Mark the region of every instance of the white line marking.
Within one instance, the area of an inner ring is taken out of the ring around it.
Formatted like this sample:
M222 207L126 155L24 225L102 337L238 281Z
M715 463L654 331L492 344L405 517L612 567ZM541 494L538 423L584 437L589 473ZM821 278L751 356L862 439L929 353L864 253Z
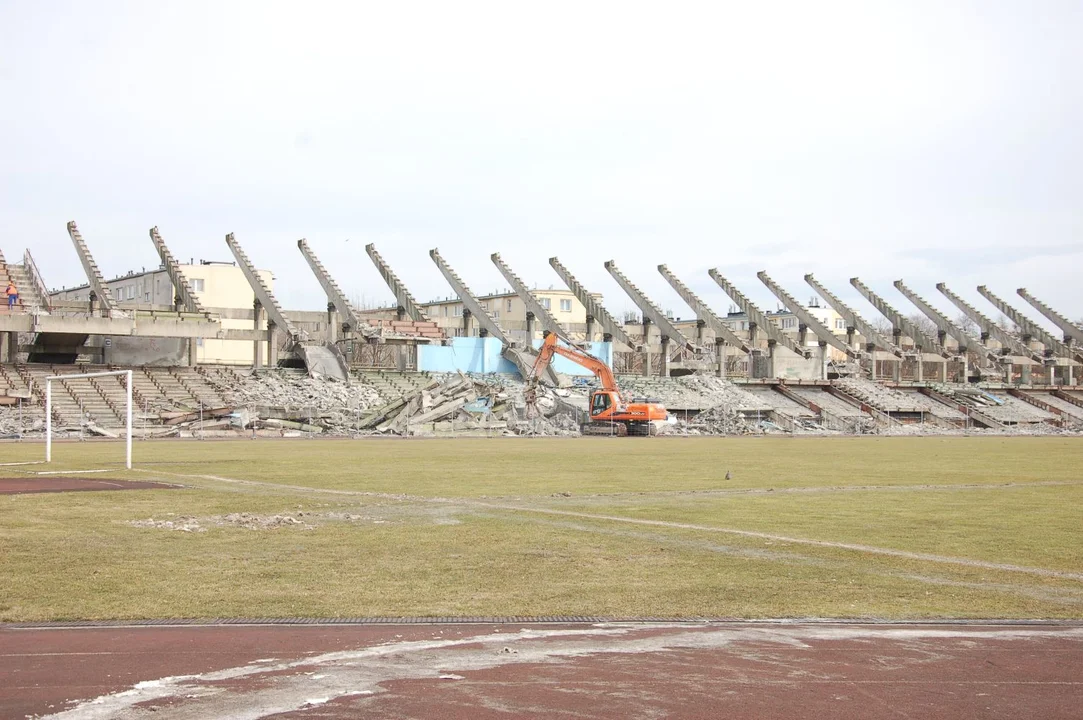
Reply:
M914 552L854 543L827 541L781 535L757 531L608 515L557 509L525 507L517 505L482 501L466 498L426 497L376 492L329 489L279 484L209 475L190 475L137 469L136 472L155 473L185 478L209 479L215 481L255 486L272 489L354 496L377 497L436 504L454 504L514 512L541 514L702 532L717 533L795 544L836 549L922 561L1072 580L1083 582L1083 573L1078 573L926 553Z

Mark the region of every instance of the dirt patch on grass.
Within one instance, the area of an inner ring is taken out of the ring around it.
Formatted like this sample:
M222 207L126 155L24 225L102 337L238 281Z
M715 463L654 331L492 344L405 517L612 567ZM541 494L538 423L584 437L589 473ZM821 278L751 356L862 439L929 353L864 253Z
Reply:
M57 476L39 476L32 477L0 478L0 495L7 494L49 493L58 492L135 490L144 489L178 489L183 486L147 481L134 481L100 478L65 477Z
M274 530L284 528L311 530L325 523L334 522L385 524L388 520L364 514L338 511L318 512L298 510L299 511L276 514L262 514L243 512L215 516L201 517L169 514L166 518L153 518L126 521L132 527L188 532L204 532L212 528L237 528L249 530Z

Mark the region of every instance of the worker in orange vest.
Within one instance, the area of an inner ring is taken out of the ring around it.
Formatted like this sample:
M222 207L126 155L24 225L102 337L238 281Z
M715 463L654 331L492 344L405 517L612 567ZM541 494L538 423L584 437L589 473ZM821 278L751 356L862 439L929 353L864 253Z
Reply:
M6 292L9 312L13 311L13 309L18 300L18 290L12 281L9 280L9 283L6 289Z

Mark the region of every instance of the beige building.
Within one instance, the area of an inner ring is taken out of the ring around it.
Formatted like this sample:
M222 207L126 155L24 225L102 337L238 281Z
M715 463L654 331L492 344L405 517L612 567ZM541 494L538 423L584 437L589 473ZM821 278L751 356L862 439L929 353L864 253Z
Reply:
M550 289L531 290L539 303L574 337L586 332L586 310L570 290ZM522 336L527 330L527 312L525 302L515 293L511 291L478 297L478 301L504 330L516 336ZM435 300L421 306L423 311L444 330L449 337L464 336L463 303L457 298L448 297L442 300ZM478 336L478 324L472 321L470 335ZM535 323L536 337L540 337L540 324Z
M212 314L221 314L220 310L252 311L255 300L254 294L241 269L233 264L201 261L201 263L180 265L179 269L188 281L203 307ZM163 267L149 271L133 272L106 282L116 302L123 308L146 309L167 309L173 307L175 294L170 277ZM251 365L253 361L253 342L244 340L197 339L197 362L203 364ZM82 285L71 289L66 288L49 294L54 300L89 301L90 285ZM221 317L223 329L253 329L253 319ZM257 270L265 284L273 291L273 274L267 270ZM262 357L268 357L265 342ZM267 329L265 319L259 329Z

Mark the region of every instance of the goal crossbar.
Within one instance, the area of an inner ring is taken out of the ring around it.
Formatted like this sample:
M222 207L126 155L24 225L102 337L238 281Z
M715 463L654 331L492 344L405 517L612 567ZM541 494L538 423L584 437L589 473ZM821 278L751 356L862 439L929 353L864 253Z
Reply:
M70 380L99 377L118 376L126 376L126 468L130 470L132 466L132 421L133 417L132 406L133 370L120 370L73 374L66 374L49 376L45 378L46 389L45 396L46 401L45 416L46 450L46 463L51 462L52 436L52 381L57 380Z

